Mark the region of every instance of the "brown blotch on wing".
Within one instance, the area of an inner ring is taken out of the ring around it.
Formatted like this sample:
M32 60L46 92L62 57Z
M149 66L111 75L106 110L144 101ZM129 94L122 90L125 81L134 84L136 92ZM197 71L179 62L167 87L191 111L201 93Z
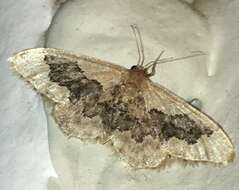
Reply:
M84 99L84 106L85 111L87 111L94 106L94 105L98 100L103 90L101 85L98 81L89 79L84 75L84 71L77 65L77 62L70 62L61 58L55 57L56 56L45 55L44 61L49 65L50 71L48 75L50 79L50 81L58 83L61 86L65 86L70 92L70 96L69 98L72 103Z
M151 124L150 126L156 131L160 131L159 136L161 138L168 140L173 137L177 138L181 140L185 140L188 144L193 144L197 143L197 141L202 135L206 135L209 137L214 132L210 129L205 127L202 127L197 124L191 119L190 119L188 115L184 114L172 115L168 115L162 112L155 109L153 109L149 111L150 115L151 121L150 119Z

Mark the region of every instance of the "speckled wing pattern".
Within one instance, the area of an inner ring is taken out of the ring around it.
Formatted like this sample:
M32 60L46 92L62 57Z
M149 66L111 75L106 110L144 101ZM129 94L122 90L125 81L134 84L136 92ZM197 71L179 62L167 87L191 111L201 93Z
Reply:
M163 87L145 78L138 82L141 78L132 71L110 63L86 56L65 52L64 50L45 48L38 48L23 51L10 58L14 69L39 92L50 100L53 104L53 114L56 121L60 128L67 136L79 138L83 140L97 142L109 146L123 159L132 166L136 168L156 168L162 166L164 162L170 159L178 159L195 162L209 162L219 164L226 164L234 158L234 148L229 138L219 125L207 116L196 109L182 99Z

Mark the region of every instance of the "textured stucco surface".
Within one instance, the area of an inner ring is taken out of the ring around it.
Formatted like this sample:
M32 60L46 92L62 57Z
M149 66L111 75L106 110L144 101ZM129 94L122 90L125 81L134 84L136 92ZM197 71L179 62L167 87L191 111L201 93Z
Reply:
M50 161L48 150L46 117L43 110L41 98L28 86L15 75L13 73L7 60L12 54L23 49L42 46L44 41L43 37L50 24L54 12L53 8L53 3L46 0L41 1L7 0L9 1L1 0L0 3L0 62L0 147L0 190L16 190L20 189L29 190L46 190L47 182L48 177L55 174Z
M196 97L202 100L203 105L202 109L222 124L234 142L238 153L239 98L238 87L239 70L237 62L239 50L238 0L232 1L213 0L208 4L206 0L198 0L193 5L201 10L204 16L199 16L186 5L176 1L146 1L148 2L132 0L127 5L125 0L119 2L106 0L102 1L70 1L59 9L48 36L47 45L53 47L58 47L93 56L120 64L128 67L136 62L137 56L134 40L128 25L134 22L140 26L145 43L146 53L152 60L162 49L166 50L166 56L182 56L196 50L201 50L211 53L209 59L204 57L162 65L158 69L157 74L152 80L159 82L186 99ZM48 28L57 6L54 6L55 1L35 1L12 0L6 1L0 0L0 22L1 26L0 41L0 136L0 190L32 189L46 190L48 176L55 176L49 156L47 134L47 125L41 98L27 85L12 73L7 58L13 53L22 49L43 46L45 40L44 35ZM238 158L234 163L223 169L204 166L196 168L170 168L160 173L149 174L157 179L154 184L160 184L161 189L177 188L180 184L185 189L238 189ZM123 170L120 164L107 165L113 160L107 160L107 153L105 159L100 159L104 166L108 166L100 179L111 187L119 178L128 181L128 185L133 185L135 179L143 181L149 178L141 178L139 173L132 175ZM67 157L65 153L65 164L77 154ZM87 150L84 161L91 156L91 152ZM106 186L95 186L92 180L92 188L101 189ZM63 146L59 146L59 151L67 142L61 138ZM73 142L72 148L77 147L80 142ZM106 181L107 177L113 177L111 181ZM92 157L91 161L97 165L96 161ZM99 153L104 152L100 147ZM110 174L116 175L116 179ZM58 189L56 183L54 188ZM56 136L58 132L53 132ZM122 189L125 187L117 186Z

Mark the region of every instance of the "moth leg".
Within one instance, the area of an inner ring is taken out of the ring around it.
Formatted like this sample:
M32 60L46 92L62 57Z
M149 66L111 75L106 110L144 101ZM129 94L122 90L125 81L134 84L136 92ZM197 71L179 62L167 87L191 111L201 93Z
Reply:
M152 68L151 72L146 75L149 77L154 76L156 72L156 62L152 67Z
M111 136L104 142L101 144L105 144L108 143L113 137L114 139L114 135Z
M202 108L202 103L199 99L195 98L194 98L191 100L187 102L195 108L199 110L203 109Z
M145 65L149 65L148 64L150 65L145 67L146 71L147 70L151 67L152 67L150 74L149 72L147 76L150 77L154 75L155 75L156 71L156 66L158 63L158 62L165 51L163 51L165 50L161 51L158 57L153 61L152 62L152 64L150 64L151 62L150 62L147 64Z

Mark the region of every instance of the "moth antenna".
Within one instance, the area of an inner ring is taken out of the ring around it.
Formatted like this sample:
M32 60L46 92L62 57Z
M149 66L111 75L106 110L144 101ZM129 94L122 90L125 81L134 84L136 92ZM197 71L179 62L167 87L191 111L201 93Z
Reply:
M133 25L130 25L132 29L136 42L137 49L138 53L138 58L137 65L140 65L141 59L141 54L139 45L136 34L135 30Z
M139 57L138 60L137 65L139 66L143 66L144 60L145 60L144 49L143 43L140 31L137 25L131 25L132 30L135 38L138 52Z
M147 70L151 67L152 67L152 71L150 72L148 76L152 76L156 73L155 72L156 65L164 63L172 62L176 61L190 58L199 56L206 55L205 53L201 52L199 54L195 54L187 56L176 58L171 57L162 59L161 60L159 59L154 60L156 61L152 61L148 63L145 65L145 69Z
M173 60L175 58L171 57L167 57L169 58L165 58L158 60L157 59L157 64L168 62ZM147 63L144 67L147 69L151 67L152 67L155 62L156 61L151 61Z

